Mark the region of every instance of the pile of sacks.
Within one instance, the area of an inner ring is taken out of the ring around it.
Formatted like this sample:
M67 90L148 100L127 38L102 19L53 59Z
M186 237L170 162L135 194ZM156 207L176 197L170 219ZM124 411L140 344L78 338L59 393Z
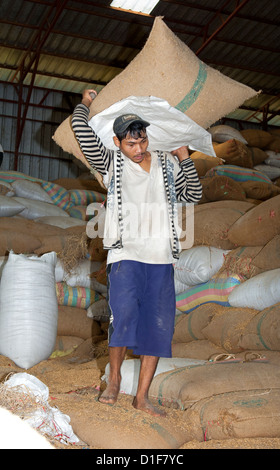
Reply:
M211 129L214 146L218 156L223 158L224 162L208 169L201 179L203 187L203 200L194 209L194 243L192 248L182 251L179 261L175 266L176 305L177 309L175 333L173 339L173 357L185 357L207 360L220 354L234 354L253 350L263 355L269 351L280 352L280 285L279 281L280 269L280 190L279 182L280 158L280 134L251 130L239 132L226 126L218 126ZM196 163L196 155L192 154L192 157ZM235 153L229 150L235 148Z
M81 345L90 354L94 343L105 337L100 322L108 319L107 310L104 306L106 294L106 285L91 277L93 272L98 272L106 259L107 253L103 248L101 239L88 239L86 232L86 225L91 216L87 216L87 206L92 202L104 203L107 196L96 180L84 179L66 179L50 182L37 179L18 172L0 172L0 322L1 326L0 353L9 357L20 367L26 369L52 355L68 354ZM22 327L17 330L18 339L13 336L17 322L21 322ZM48 305L46 313L44 306ZM18 349L14 346L18 343Z

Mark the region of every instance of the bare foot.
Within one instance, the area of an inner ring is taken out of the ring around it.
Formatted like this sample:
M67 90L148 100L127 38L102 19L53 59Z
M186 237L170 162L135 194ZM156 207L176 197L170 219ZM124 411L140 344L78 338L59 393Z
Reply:
M134 408L147 413L153 416L166 417L167 415L165 411L158 408L150 403L148 399L139 400L135 397L132 404L133 404Z
M108 384L107 388L105 390L101 395L98 400L102 403L107 404L112 404L116 403L118 397L119 391L119 384L111 383L113 384Z

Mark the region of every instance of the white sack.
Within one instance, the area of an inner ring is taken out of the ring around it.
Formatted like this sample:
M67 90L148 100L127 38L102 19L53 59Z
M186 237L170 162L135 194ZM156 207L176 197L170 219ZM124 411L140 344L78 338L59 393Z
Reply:
M92 279L90 278L90 274L99 270L101 266L101 262L91 261L90 259L86 259L80 260L76 267L68 273L65 270L62 263L58 258L55 268L55 274L56 282L60 282L64 281L68 285L72 287L88 287L88 288L92 287Z
M212 141L222 143L227 141L233 139L237 140L245 144L247 144L246 140L238 130L230 126L224 125L220 125L212 127L211 126L208 130L208 131L212 136Z
M25 206L19 201L15 200L15 198L7 196L4 196L0 195L0 217L9 217L23 212L25 208Z
M136 395L138 383L140 368L140 359L131 359L123 361L121 368L121 377L120 392L134 396ZM160 358L154 375L155 376L164 372L192 365L200 365L205 363L207 361L193 359L181 358ZM105 375L101 378L108 383L109 374L110 372L110 364L107 364L105 370Z
M265 163L266 164L262 164L254 166L254 169L261 172L267 176L271 180L273 180L279 177L280 177L280 168L276 166L272 166Z
M12 199L23 205L24 209L20 215L25 218L30 219L35 219L40 217L49 216L58 216L69 217L69 214L59 207L53 204L49 204L49 203L16 196Z
M280 154L275 152L271 152L271 153L275 155L268 156L268 158L264 160L264 164L274 167L280 167ZM267 155L269 152L267 151L266 151Z
M246 307L258 310L262 310L275 304L280 302L280 269L276 269L267 271L257 275L247 280L243 283L239 285L229 294L228 299L230 306L235 307Z
M8 258L8 256L1 256L0 259L0 280L2 275L2 274L4 267L7 262Z
M31 199L49 203L52 204L54 203L46 191L37 183L33 182L29 180L15 180L15 181L11 183L11 185L14 191L16 196Z
M175 280L179 281L183 284L190 286L192 286L209 281L213 275L217 273L221 267L224 261L224 256L229 252L224 250L213 247L205 246L196 246L181 252L178 260L174 265L174 274Z
M33 220L36 222L38 222L58 227L63 228L63 229L75 226L87 225L87 222L70 216L69 217L59 216L46 216L44 217L40 217Z
M182 112L169 105L168 101L152 96L147 97L131 96L112 105L108 108L92 117L89 121L89 124L100 138L104 145L109 149L117 150L113 140L113 123L116 118L122 114L133 113L150 123L147 132L149 139L149 150L152 151L156 150L171 151L183 146L187 145L190 149L200 151L209 155L216 157L212 144L212 139L211 134L201 127Z
M0 449L6 449L4 450L12 449L16 450L23 449L37 449L41 450L46 449L55 449L48 440L21 418L4 408L0 408Z
M47 358L52 354L55 345L57 330L58 308L56 293L54 272L56 260L56 254L52 252L38 257L34 255L29 257L10 253L8 260L3 269L0 287L0 354L8 357L23 369L27 369Z
M78 443L80 442L78 438L73 432L70 422L70 417L60 412L60 410L49 406L48 402L49 394L49 390L46 385L34 376L26 373L18 373L11 376L5 383L4 387L20 394L28 394L34 398L38 404L37 409L32 413L23 418L33 429L38 429L43 433L64 443ZM23 435L21 439L25 439Z

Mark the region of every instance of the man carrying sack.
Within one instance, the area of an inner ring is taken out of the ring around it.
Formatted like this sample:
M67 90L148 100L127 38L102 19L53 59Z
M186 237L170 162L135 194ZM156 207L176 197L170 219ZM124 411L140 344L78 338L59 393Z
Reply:
M137 392L132 404L135 408L156 416L165 416L164 412L153 405L148 398L149 388L160 357L172 357L171 344L174 328L175 311L176 307L173 270L173 264L178 258L180 250L175 207L176 201L191 203L197 203L202 195L202 188L196 170L185 145L171 152L148 151L149 142L146 130L150 124L134 113L119 116L113 123L115 150L106 148L88 124L89 108L96 90L84 90L82 102L75 108L72 119L72 127L83 152L91 166L101 174L108 190L104 235L103 239L104 247L108 249L107 266L108 301L110 312L110 323L108 332L110 371L107 389L100 395L99 402L112 404L116 402L120 390L121 376L120 371L127 349L132 349L134 354L140 356L141 365Z

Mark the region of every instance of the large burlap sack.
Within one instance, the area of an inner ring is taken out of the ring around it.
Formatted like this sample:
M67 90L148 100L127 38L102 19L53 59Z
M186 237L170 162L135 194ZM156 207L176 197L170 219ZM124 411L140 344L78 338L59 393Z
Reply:
M160 374L153 379L149 392L149 396L157 399L159 403L168 406L176 406L183 410L187 409L200 400L227 393L239 391L263 391L280 389L280 367L272 364L256 362L224 363L214 362L201 365L189 366Z
M194 246L201 245L206 245L221 249L228 250L234 248L234 245L228 237L228 233L231 227L240 217L244 215L244 212L237 209L229 208L225 206L224 208L213 208L209 211L205 210L199 210L194 212ZM208 204L203 204L198 207L208 206ZM188 220L186 218L186 224L188 224ZM223 201L227 203L232 201Z
M206 338L230 353L234 353L242 351L243 349L240 345L239 341L242 334L251 320L255 317L258 312L256 309L225 307L219 306L219 310L212 317L208 324L203 328L202 333Z
M270 241L274 236L280 233L280 195L278 195L269 199L256 206L237 219L231 226L228 231L228 240L237 246L259 246L264 245Z
M280 303L276 303L276 304L264 309L253 316L241 333L239 340L239 347L245 350L271 350L275 351L280 350Z
M8 255L10 251L12 251L17 254L21 254L32 253L41 246L41 241L36 237L31 234L24 234L16 232L9 230L0 230L0 256Z
M245 130L241 130L240 132L242 136L243 137L244 137L250 147L257 147L262 149L267 147L268 146L270 142L272 142L273 138L269 132L263 130L255 129L247 129Z
M218 165L219 165L223 164L223 160L219 158L215 157L207 156L207 155L200 152L193 152L190 156L193 161L195 167L198 175L200 177L204 176L210 169Z
M247 150L249 157L249 158L252 163L251 167L252 166L260 164L265 161L265 160L267 157L267 153L263 150L257 147L253 147L247 146Z
M222 266L219 271L219 273L224 273L229 276L233 274L237 274L244 280L248 279L263 271L255 263L255 258L261 251L263 247L262 246L254 247L249 247L243 246L231 250L225 255L224 262Z
M271 198L279 194L280 194L280 188L277 186L271 183L259 182L249 181L245 181L247 182L240 182L240 184L245 193L247 198L250 198L258 200L266 200Z
M259 310L269 307L280 301L280 268L261 273L246 281L238 286L229 294L228 299L229 304L234 307L244 307L253 308Z
M185 343L172 343L172 357L185 358L190 358L204 360L208 361L210 357L216 356L219 354L225 354L227 353L224 349L210 341L206 339L199 339L201 340L196 340Z
M58 309L55 288L54 270L57 256L53 253L49 253L41 257L18 255L11 253L2 273L0 288L0 353L14 361L19 367L27 369L49 357L53 351L56 339Z
M119 460L121 455L119 452L131 449L152 449L172 449L179 449L187 440L191 439L184 422L180 422L178 415L174 416L174 412L169 414L167 418L157 417L149 415L133 408L131 402L133 397L127 396L120 396L117 404L113 406L104 406L99 403L94 395L90 394L81 395L73 394L66 394L61 397L57 395L56 405L70 416L72 428L82 441L95 448L102 449L114 449ZM143 452L139 456L138 462L146 464L151 457ZM97 465L104 462L105 453L96 457ZM87 383L92 391L92 380Z
M187 315L183 313L175 317L175 325L173 339L172 338L173 343L184 343L205 338L202 332L203 328L205 328L211 320L212 316L213 317L218 306L215 304L207 304L201 305Z
M217 156L225 161L225 164L236 165L242 167L253 168L253 163L251 158L248 153L246 145L238 140L232 139L225 142L218 144L213 144L215 152Z
M265 148L266 150L270 150L276 152L280 152L280 138L278 137L274 137L272 141L267 144Z
M258 252L254 258L253 262L256 267L262 271L266 271L274 269L280 268L280 235L276 235Z
M208 201L229 200L245 200L246 196L245 192L240 183L226 176L220 176L218 175L211 178L205 178L205 183L203 180L201 181L203 190L203 194Z
M104 110L117 101L130 96L153 96L164 99L172 106L187 114L192 120L206 129L219 119L240 106L244 101L256 95L254 90L227 77L200 61L194 53L167 27L159 16L155 21L145 46L132 62L101 91L91 105L90 117ZM70 119L66 119L58 128L54 135L54 139L64 150L82 160L88 166L71 129ZM142 79L138 80L140 71Z
M252 390L232 391L201 400L192 406L191 410L185 411L185 424L192 436L199 441L230 439L263 438L279 438L280 432L280 415L279 411L280 401L280 389L274 389L272 390Z
M62 336L73 336L78 337L83 339L87 339L102 334L101 329L99 324L94 320L88 317L87 316L87 312L84 308L67 306L58 305L58 314L57 335Z

